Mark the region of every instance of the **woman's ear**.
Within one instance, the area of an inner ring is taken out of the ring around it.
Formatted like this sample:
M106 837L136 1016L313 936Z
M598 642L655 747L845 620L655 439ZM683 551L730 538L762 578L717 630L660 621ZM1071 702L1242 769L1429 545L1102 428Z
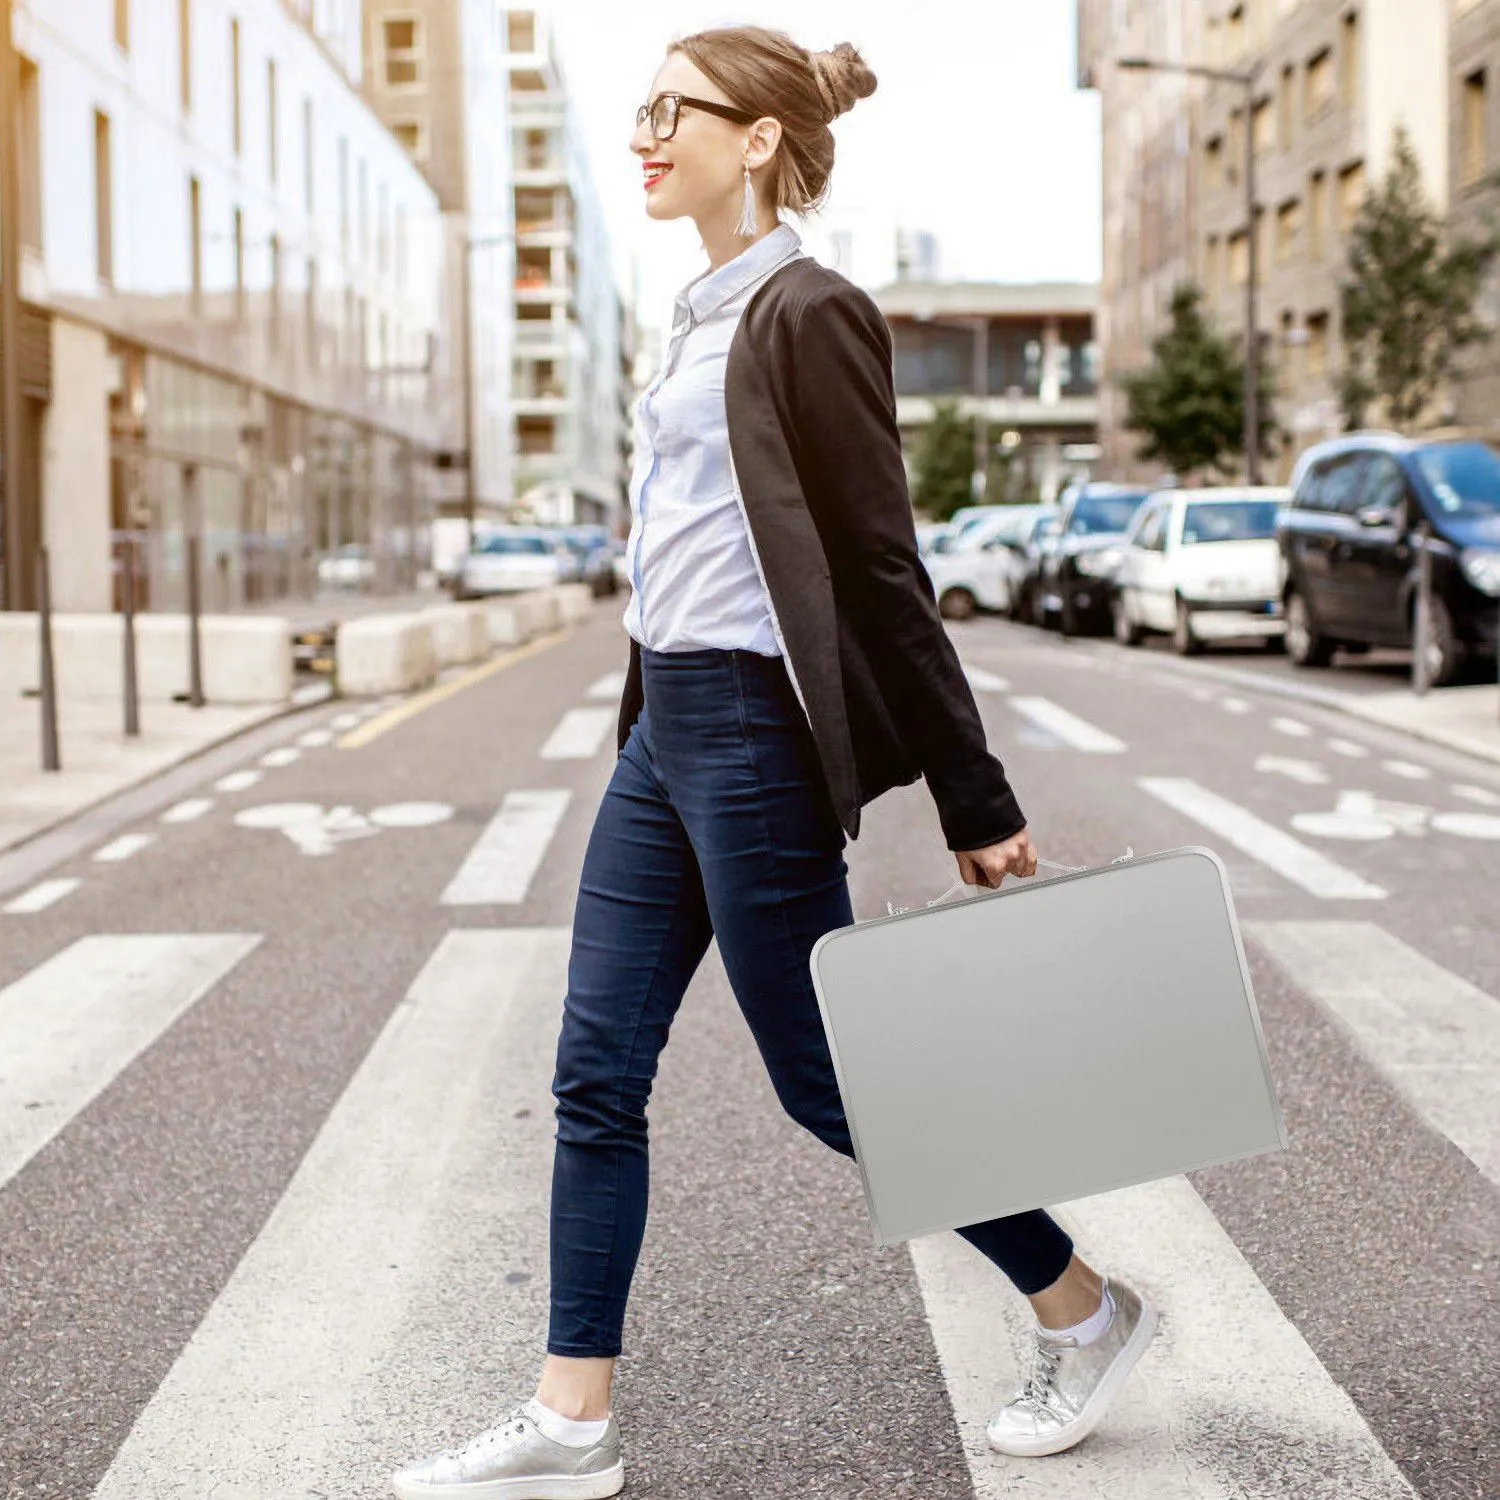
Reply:
M770 161L779 145L782 135L782 127L779 121L771 117L764 117L749 127L746 161L752 169L757 169Z

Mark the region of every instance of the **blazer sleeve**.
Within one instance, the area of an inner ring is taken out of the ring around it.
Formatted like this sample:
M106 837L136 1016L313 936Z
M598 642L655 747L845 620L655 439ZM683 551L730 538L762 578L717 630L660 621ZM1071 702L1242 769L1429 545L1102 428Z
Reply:
M899 732L927 781L949 849L971 850L1002 841L1023 829L1026 822L1000 761L989 751L973 693L938 611L930 578L920 558L896 419L890 331L874 302L855 285L839 281L817 292L799 309L792 334L787 382L807 501L825 538L831 542L844 583L839 602L852 617Z

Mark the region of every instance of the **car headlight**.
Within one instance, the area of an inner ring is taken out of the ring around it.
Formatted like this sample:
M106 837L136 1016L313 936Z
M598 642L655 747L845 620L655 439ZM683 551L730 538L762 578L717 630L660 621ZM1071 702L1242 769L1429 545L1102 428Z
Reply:
M1479 591L1492 597L1500 597L1500 551L1486 551L1466 550L1460 554L1461 567L1465 577Z
M1093 577L1104 577L1113 573L1118 567L1123 557L1122 549L1112 547L1079 554L1075 559L1077 570L1082 574Z

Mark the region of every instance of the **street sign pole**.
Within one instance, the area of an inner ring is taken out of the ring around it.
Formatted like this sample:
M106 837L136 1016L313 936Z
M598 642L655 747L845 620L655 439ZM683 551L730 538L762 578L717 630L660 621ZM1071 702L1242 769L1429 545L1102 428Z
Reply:
M126 530L122 557L123 573L123 600L122 617L124 730L126 737L138 737L140 733L138 702L138 682L135 627L135 599L136 577L135 555L136 533Z
M44 771L57 771L61 769L60 761L55 680L51 623L51 608L47 550L45 546L38 546L35 557L39 662L39 688L41 720L42 766ZM9 0L0 0L0 6L4 6Z
M188 603L189 663L189 704L196 709L205 705L202 678L200 627L201 601L201 538L195 534L188 538L187 547L188 576L187 581Z

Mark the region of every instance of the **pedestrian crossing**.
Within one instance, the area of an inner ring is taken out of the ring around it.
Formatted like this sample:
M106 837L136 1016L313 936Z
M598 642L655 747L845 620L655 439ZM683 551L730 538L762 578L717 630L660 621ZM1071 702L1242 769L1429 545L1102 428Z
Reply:
M440 937L317 1133L275 1209L139 1416L93 1495L98 1499L382 1493L383 1473L412 1455L489 1423L501 1393L528 1379L544 1335L547 1196L551 1146L549 1080L571 934L559 926L450 931ZM1208 1500L1305 1493L1295 1487L1245 1488L1253 1455L1235 1449L1235 1433L1277 1432L1291 1450L1320 1454L1322 1493L1395 1500L1413 1493L1343 1388L1330 1376L1185 1177L1060 1205L1056 1212L1086 1260L1129 1277L1163 1310L1163 1329L1098 1435L1046 1464L1046 1494L1059 1499ZM132 934L81 938L0 992L0 1186L8 1182L157 1039L236 970L265 939L259 934ZM1500 1011L1492 998L1372 922L1247 922L1246 939L1344 1027L1363 1063L1394 1083L1414 1111L1500 1186L1500 1121L1487 1083L1500 1067ZM1029 1310L963 1242L943 1235L913 1243L910 1256L978 1500L1023 1493L1036 1480L1035 1462L1000 1458L983 1443L987 1414L1015 1388L1030 1326Z

